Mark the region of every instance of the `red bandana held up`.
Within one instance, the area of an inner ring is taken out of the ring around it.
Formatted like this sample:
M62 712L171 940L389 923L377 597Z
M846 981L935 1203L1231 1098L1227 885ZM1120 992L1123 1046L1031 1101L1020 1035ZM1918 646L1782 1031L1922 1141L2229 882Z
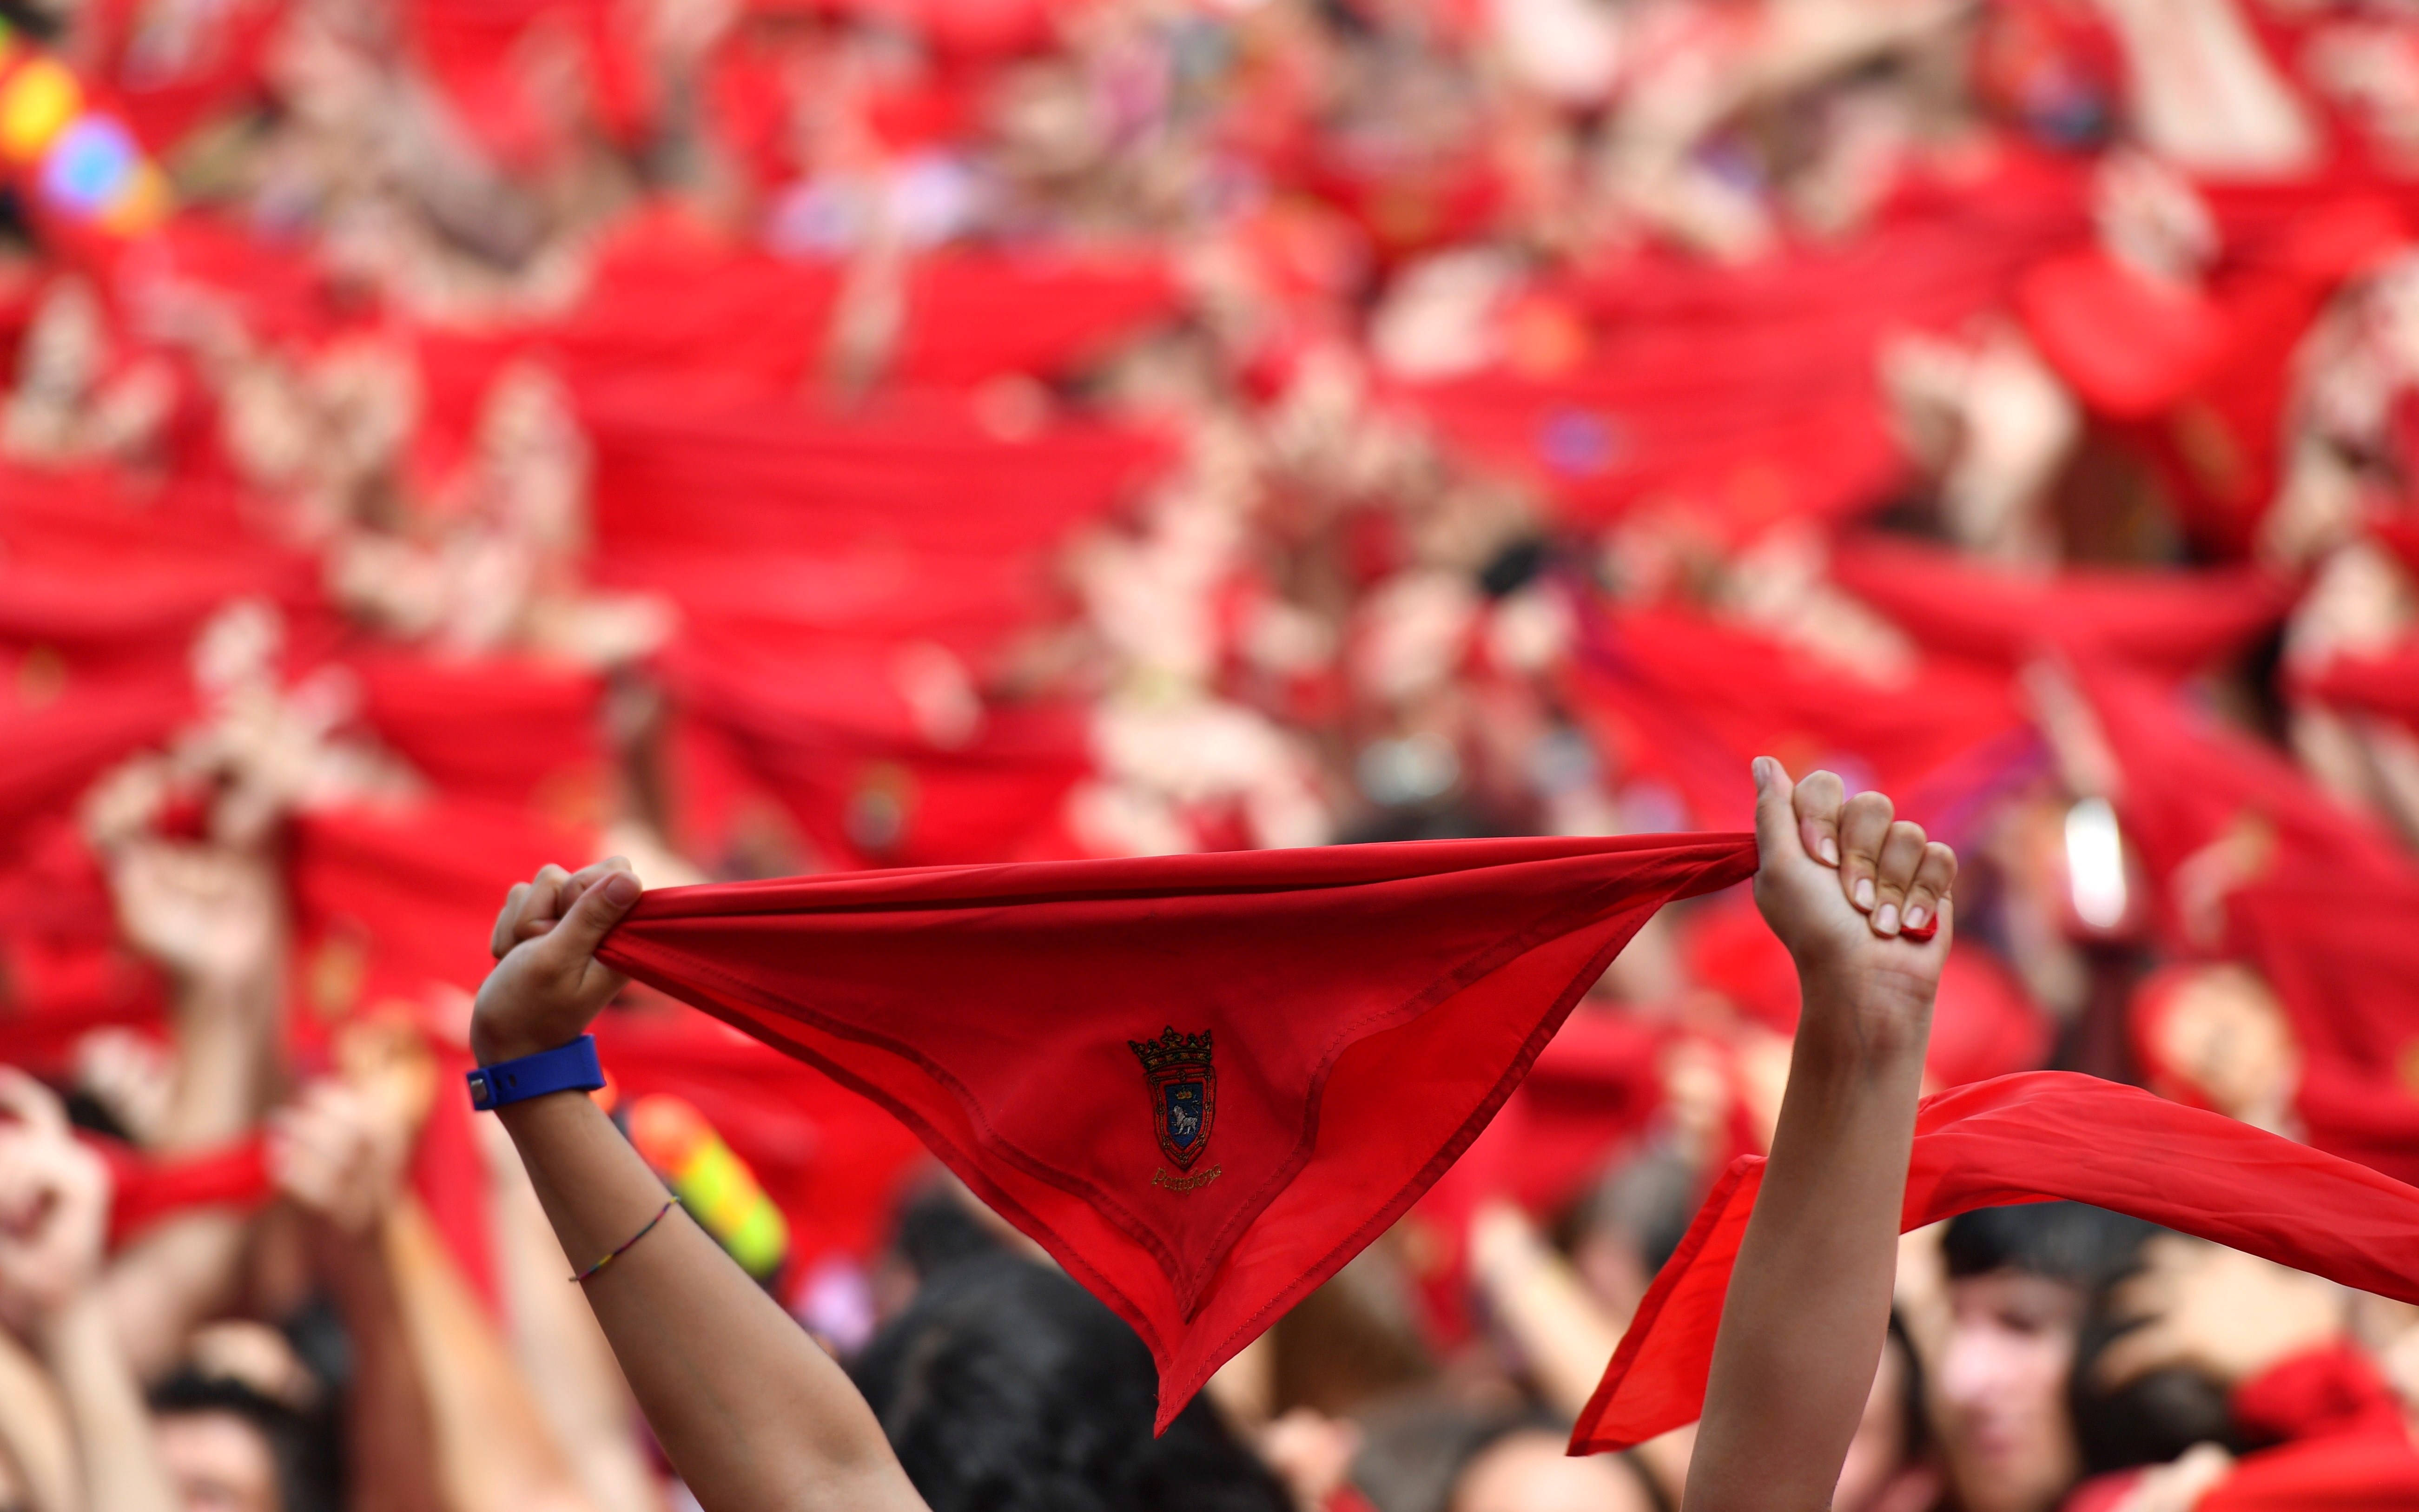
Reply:
M812 1064L892 1110L972 1187L1137 1329L1159 1365L1163 1428L1220 1365L1339 1268L1410 1205L1485 1126L1584 992L1638 928L1663 903L1743 881L1757 864L1751 836L1714 835L1442 841L1109 860L906 870L653 891L604 944L599 959Z
M2363 1290L2419 1304L2419 1191L2357 1165L2217 1115L2172 1103L2138 1089L2075 1073L2044 1072L2006 1076L1928 1098L1918 1111L1902 1224L1908 1230L1980 1208L2061 1199L2084 1202L2131 1214ZM1700 1415L1724 1296L1764 1169L1764 1157L1744 1157L1718 1183L1673 1257L1658 1273L1571 1439L1573 1453L1615 1452L1685 1425Z

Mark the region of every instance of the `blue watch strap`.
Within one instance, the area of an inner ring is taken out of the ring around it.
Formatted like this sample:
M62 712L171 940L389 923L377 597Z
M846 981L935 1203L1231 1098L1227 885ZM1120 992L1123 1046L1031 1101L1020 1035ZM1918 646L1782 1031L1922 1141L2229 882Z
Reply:
M467 1077L473 1110L491 1110L521 1101L564 1090L592 1090L604 1087L605 1080L593 1035L584 1034L569 1043L549 1050L472 1070Z

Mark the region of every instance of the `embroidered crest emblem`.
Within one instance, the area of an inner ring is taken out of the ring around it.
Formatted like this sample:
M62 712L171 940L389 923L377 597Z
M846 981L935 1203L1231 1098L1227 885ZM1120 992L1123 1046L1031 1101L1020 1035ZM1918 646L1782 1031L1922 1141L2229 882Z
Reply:
M1154 1132L1163 1153L1180 1171L1189 1169L1207 1148L1214 1120L1216 1078L1211 1060L1211 1036L1207 1029L1196 1035L1183 1035L1170 1026L1157 1041L1127 1041L1142 1065L1150 1098Z

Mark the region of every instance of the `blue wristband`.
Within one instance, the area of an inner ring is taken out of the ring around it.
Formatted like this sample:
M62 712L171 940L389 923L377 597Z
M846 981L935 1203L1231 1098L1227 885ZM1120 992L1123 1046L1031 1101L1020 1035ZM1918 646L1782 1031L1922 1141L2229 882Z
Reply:
M467 1076L473 1110L491 1110L530 1099L564 1090L593 1090L606 1085L593 1036L585 1034L568 1043L549 1050L472 1070Z

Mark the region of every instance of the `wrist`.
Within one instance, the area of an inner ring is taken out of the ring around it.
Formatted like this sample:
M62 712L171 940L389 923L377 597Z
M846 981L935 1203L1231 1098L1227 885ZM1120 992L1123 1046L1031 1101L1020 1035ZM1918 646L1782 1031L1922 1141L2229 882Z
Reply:
M1816 1069L1883 1071L1907 1063L1921 1064L1927 1049L1934 997L1928 984L1919 989L1877 982L1867 973L1844 980L1808 971L1801 976L1802 1007L1793 1057Z
M478 1065L485 1067L550 1051L578 1039L585 1030L583 1026L563 1033L559 1026L513 1023L508 1017L474 1011L470 1032L470 1047Z
M113 1321L100 1288L87 1282L36 1314L30 1325L30 1341L46 1361L54 1364L96 1339L115 1349Z
M531 1055L484 1064L467 1074L467 1084L474 1109L494 1112L519 1103L547 1098L561 1092L595 1090L607 1085L593 1035L583 1034L564 1044Z

